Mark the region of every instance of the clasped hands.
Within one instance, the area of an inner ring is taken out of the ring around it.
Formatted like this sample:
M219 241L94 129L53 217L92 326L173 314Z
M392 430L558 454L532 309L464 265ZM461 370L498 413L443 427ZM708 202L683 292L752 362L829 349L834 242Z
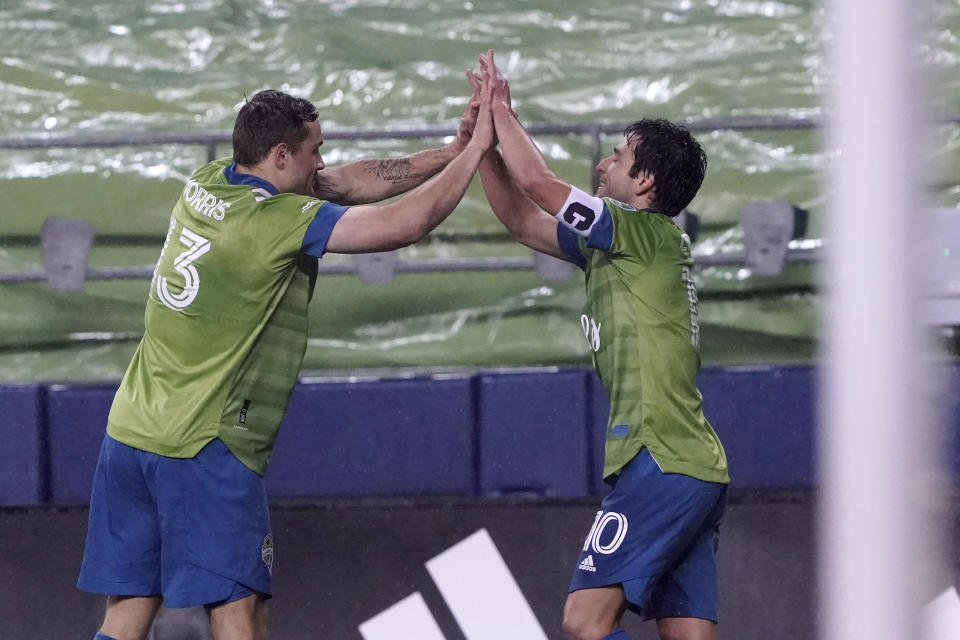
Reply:
M455 142L460 148L464 148L474 134L478 120L481 116L481 107L485 104L489 106L489 110L484 112L484 117L494 120L499 116L507 114L518 117L512 106L508 83L495 63L493 49L479 55L480 73L471 69L466 71L466 76L472 87L472 93L460 122ZM488 148L494 147L498 143L493 121L489 125L492 129L492 140Z

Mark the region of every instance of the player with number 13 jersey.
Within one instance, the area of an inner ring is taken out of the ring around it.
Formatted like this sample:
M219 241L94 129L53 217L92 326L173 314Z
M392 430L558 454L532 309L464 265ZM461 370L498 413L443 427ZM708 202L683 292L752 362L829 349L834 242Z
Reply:
M468 101L455 138L446 146L387 160L362 160L328 168L319 151L325 140L316 107L307 100L268 88L243 101L234 126L233 157L201 166L184 185L173 208L164 244L150 284L143 336L114 400L94 475L85 548L78 588L107 596L106 614L95 640L144 637L161 603L168 608L206 606L214 637L264 638L276 551L263 476L307 347L307 311L318 271L317 259L330 252L351 254L390 251L419 241L456 208L486 149L493 144L489 91L475 91ZM373 204L403 194L387 204Z
M145 315L145 334L124 377L109 416L107 432L114 439L137 448L176 458L190 458L214 438L219 438L241 462L260 475L265 472L270 451L300 369L306 344L307 305L317 273L317 258L323 255L327 238L346 207L295 193L277 193L273 185L252 175L235 173L231 159L213 162L199 169L185 185L172 212L168 233L151 284Z

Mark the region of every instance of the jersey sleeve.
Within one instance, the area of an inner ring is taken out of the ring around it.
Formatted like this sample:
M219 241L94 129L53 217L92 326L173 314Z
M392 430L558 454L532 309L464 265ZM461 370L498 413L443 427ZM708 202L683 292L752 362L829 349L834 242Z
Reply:
M571 235L581 238L578 244L581 251L592 249L614 254L629 256L643 263L649 262L656 250L660 237L649 226L648 212L640 212L632 206L613 199L592 196L573 186L566 202L556 217L565 231L558 231L558 241L572 262L576 262L573 256Z
M557 241L567 260L575 264L583 271L586 267L587 257L581 244L582 238L565 225L559 224L557 227Z
M317 207L316 213L308 226L303 238L301 246L301 252L320 259L326 251L326 246L335 225L346 211L348 207L325 201Z
M258 243L266 253L269 261L279 260L282 264L303 254L318 258L323 256L331 231L347 207L314 198L292 194L279 194L263 200L262 216L258 225Z

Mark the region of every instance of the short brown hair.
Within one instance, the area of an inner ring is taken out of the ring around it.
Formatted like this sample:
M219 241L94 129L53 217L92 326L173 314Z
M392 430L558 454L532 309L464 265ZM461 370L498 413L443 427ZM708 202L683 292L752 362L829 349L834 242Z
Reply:
M317 120L318 113L314 105L305 99L295 97L278 90L269 89L258 92L246 101L238 113L232 136L233 156L236 163L243 166L253 166L263 160L275 145L285 143L294 151L298 150L300 145L307 136L307 131L303 124Z

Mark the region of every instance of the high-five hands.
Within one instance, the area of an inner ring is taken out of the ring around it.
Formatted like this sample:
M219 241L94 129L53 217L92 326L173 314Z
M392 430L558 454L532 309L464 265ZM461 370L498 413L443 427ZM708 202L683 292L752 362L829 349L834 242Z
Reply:
M476 121L471 140L485 149L491 149L496 143L496 138L491 107L491 103L493 95L493 83L486 81L485 76L477 80L475 72L467 70L467 76L473 89L472 103L475 95L478 106Z
M479 59L481 74L471 70L466 71L467 78L471 85L473 93L471 97L471 104L475 103L479 111L480 96L486 87L490 89L490 108L491 114L501 111L505 111L517 118L517 114L512 108L509 84L495 64L493 50L488 50L487 54L480 54ZM494 126L493 137L491 147L498 143Z
M480 97L481 87L479 82L474 82L472 75L472 71L467 70L467 76L470 81L473 90L460 121L454 143L461 151L465 147L471 138L477 121L480 105Z
M504 109L509 112L515 117L518 116L512 107L509 84L504 77L495 63L493 49L484 54L479 55L479 61L483 77L489 79L493 86L493 103L492 108L495 112L499 110Z

